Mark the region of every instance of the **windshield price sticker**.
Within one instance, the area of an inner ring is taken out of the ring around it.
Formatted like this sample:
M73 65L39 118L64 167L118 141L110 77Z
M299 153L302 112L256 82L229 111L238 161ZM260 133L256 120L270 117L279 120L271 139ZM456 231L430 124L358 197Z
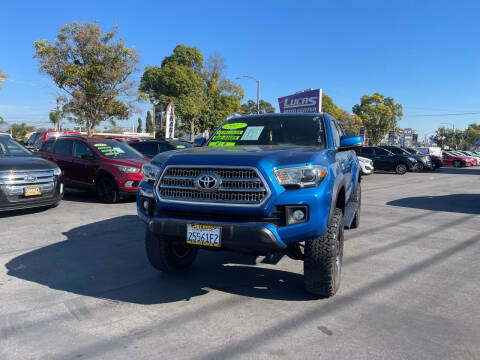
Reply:
M208 145L208 146L215 147L231 146L235 146L235 142L225 142L215 141L211 141Z
M247 128L244 133L240 140L254 141L258 140L264 128L264 126L251 126Z

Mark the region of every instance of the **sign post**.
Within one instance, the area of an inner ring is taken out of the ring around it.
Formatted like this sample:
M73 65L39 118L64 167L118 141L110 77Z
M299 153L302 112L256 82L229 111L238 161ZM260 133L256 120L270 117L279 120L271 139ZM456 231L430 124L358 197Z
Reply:
M166 139L175 137L174 136L175 124L174 105L173 101L168 104L165 114L165 137Z
M309 90L278 98L280 113L295 113L299 112L308 113L317 113L322 111L322 89L317 89L313 90Z

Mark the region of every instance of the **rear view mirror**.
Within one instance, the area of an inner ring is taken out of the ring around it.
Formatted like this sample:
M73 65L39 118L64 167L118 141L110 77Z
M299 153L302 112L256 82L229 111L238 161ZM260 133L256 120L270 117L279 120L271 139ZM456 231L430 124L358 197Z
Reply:
M362 147L363 143L362 138L358 136L350 135L345 135L340 138L340 146L338 150L339 151L353 150Z

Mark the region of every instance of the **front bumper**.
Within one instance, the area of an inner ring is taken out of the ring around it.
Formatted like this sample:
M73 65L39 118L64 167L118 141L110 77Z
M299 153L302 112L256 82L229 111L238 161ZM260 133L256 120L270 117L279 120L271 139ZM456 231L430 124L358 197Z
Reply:
M7 185L0 185L0 211L7 211L31 208L41 207L53 205L59 202L63 197L63 179L57 177L52 183L40 184L42 191L42 196L27 197L23 196L23 186L19 186L11 187Z
M266 224L247 223L243 224L228 224L215 222L201 221L192 221L183 219L161 218L153 218L148 225L150 231L156 234L167 237L175 241L186 242L186 233L187 225L193 223L197 224L218 226L221 227L221 245L220 249L249 253L262 254L266 254L286 248L287 245L281 241L274 225Z

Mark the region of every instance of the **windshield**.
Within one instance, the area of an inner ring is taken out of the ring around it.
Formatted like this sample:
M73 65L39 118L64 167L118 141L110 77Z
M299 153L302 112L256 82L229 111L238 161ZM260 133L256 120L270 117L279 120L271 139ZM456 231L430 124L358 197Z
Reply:
M31 152L17 142L6 136L0 136L0 156L31 156L32 154Z
M325 148L325 134L322 116L313 115L311 116L300 116L296 115L286 116L272 116L238 118L229 120L220 127L214 134L209 141L208 146L213 147L218 147L244 145L272 145L295 146L312 146Z
M90 144L103 156L107 158L116 159L127 159L144 158L144 156L140 153L128 145L124 143L115 141L107 141L103 142L94 142Z

